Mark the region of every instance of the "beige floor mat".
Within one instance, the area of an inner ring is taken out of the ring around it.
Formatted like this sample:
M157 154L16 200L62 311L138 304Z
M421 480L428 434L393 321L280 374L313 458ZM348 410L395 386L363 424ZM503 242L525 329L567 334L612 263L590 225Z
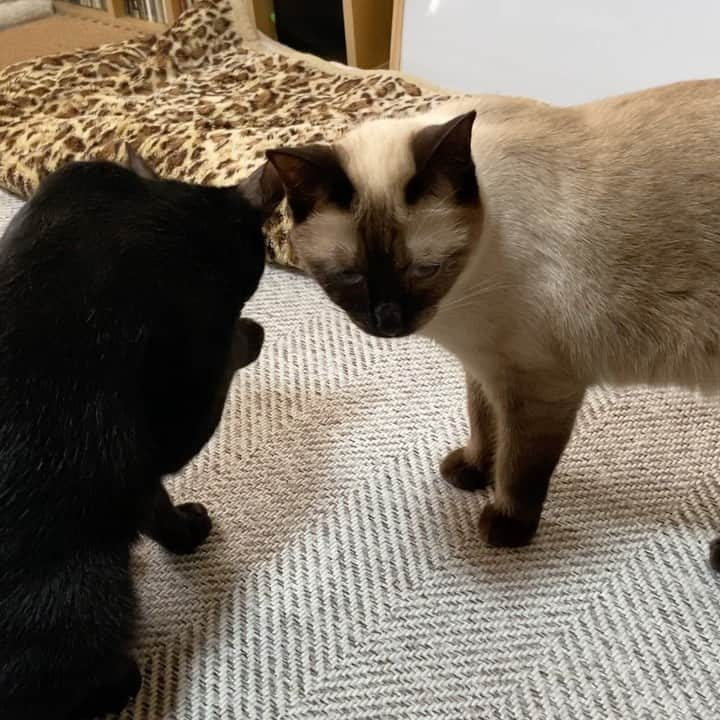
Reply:
M717 403L677 391L639 388L590 392L572 442L556 474L538 537L529 548L496 551L481 543L476 526L488 494L462 493L439 480L438 460L467 436L462 369L436 346L416 338L387 342L361 334L308 278L270 269L246 312L266 327L266 342L258 362L238 373L217 434L196 460L168 485L177 501L205 501L215 521L209 541L194 555L177 559L145 541L134 552L135 577L143 605L138 654L143 666L144 690L121 720L717 720L720 716L720 578L707 568L707 541L716 533L720 495L720 413ZM20 202L0 193L0 232Z

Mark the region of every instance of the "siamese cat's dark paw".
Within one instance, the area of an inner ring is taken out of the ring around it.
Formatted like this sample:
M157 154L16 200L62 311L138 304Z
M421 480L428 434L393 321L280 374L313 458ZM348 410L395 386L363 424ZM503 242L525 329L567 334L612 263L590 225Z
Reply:
M444 459L440 466L441 475L450 484L459 489L466 491L475 491L486 487L490 480L490 476L489 469L468 463L465 457L465 448L459 448L449 453Z
M174 507L178 520L171 535L164 538L163 546L172 553L182 555L191 553L206 540L210 533L212 525L211 519L205 506L199 503L184 503Z
M488 503L483 509L480 518L480 531L482 539L489 545L497 547L520 547L530 543L537 529L537 521L531 522L505 514L498 510L494 503Z
M720 571L720 536L711 541L709 547L709 561L712 568L717 571Z

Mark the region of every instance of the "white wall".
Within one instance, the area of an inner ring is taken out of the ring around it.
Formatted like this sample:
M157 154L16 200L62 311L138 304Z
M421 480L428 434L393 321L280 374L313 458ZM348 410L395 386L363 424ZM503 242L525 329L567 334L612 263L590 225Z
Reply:
M525 95L565 105L683 79L720 76L720 0L529 0L405 0L400 69L459 91Z

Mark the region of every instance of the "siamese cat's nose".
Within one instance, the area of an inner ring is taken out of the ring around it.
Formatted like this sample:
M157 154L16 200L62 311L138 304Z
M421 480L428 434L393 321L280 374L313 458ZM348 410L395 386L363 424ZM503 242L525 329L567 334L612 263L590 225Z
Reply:
M378 331L385 335L392 336L402 333L403 325L402 311L398 303L392 302L384 302L377 305L374 310L375 319Z

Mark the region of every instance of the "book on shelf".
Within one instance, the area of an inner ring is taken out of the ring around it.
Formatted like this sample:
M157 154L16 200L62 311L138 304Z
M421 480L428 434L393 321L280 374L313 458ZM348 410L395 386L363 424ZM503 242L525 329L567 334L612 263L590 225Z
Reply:
M145 20L149 20L154 22L167 24L168 18L164 0L126 0L126 9L129 16Z
M105 0L65 0L68 2L84 7L102 10L106 9L106 5Z
M127 16L163 24L168 24L171 19L172 10L169 0L124 0L125 12ZM103 10L108 9L108 0L65 0L67 2L84 7ZM181 11L187 10L195 4L197 0L178 0L174 6Z

